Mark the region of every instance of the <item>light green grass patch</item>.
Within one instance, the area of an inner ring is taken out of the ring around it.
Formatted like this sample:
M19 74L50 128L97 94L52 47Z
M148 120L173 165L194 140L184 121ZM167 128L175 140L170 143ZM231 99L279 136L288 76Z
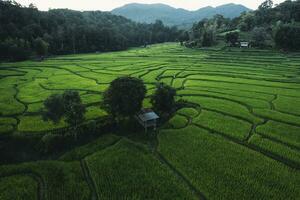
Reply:
M100 117L102 117L108 114L103 110L99 107L101 106L89 106L91 107L87 107L86 111L85 118L89 120L92 119L96 119Z
M24 105L17 101L14 97L14 96L16 93L16 91L12 88L0 88L0 115L16 115L22 113L25 109Z
M183 128L187 125L188 121L186 117L180 115L176 115L170 119L168 123L170 124L172 128L177 129Z
M253 123L259 123L263 122L263 120L251 114L249 110L247 107L239 103L227 100L215 98L199 96L185 96L182 98L190 102L195 103L199 105L203 108L210 109L216 111L223 112L227 114L246 121Z
M183 108L177 111L177 112L181 114L189 117L192 118L196 117L198 115L198 111L194 108Z
M30 113L36 113L41 112L44 107L44 103L42 102L38 102L36 103L28 104L28 107L27 112Z
M281 113L277 111L266 109L253 109L254 113L259 116L269 119L285 123L289 123L293 124L297 126L300 126L300 117L283 113Z
M50 130L62 128L67 126L67 125L62 119L58 124L54 124L50 121L44 121L41 116L21 116L20 119L20 123L18 126L18 131L23 132L31 132L48 131Z
M283 96L278 96L278 97L274 102L275 108L279 111L285 112L293 114L298 115L300 116L300 98ZM300 91L299 92L300 94Z
M238 139L241 140L245 139L249 133L252 125L250 123L228 116L219 113L202 110L200 115L194 119L193 118L193 123L203 126L203 127L211 129L217 131L221 133Z
M98 94L85 94L81 96L82 102L84 104L89 104L100 103L102 100L102 95Z

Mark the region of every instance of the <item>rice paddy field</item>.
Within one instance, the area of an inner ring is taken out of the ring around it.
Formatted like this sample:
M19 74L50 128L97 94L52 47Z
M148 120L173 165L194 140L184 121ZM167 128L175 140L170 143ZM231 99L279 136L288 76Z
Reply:
M188 49L172 43L153 45L146 48L135 48L127 51L97 54L73 55L50 58L42 62L29 61L16 63L0 63L0 139L16 135L23 135L27 137L49 133L67 127L63 121L56 125L42 120L41 112L44 100L53 93L61 93L67 89L78 90L87 109L86 120L97 119L107 115L100 107L102 93L115 78L125 75L142 78L147 86L148 96L144 103L145 108L151 106L149 97L154 91L156 82L164 82L177 89L177 100L185 101L187 106L177 111L167 124L158 130L154 143L142 143L113 133L103 136L89 144L77 148L63 155L57 160L48 160L6 165L0 165L0 200L19 199L45 199L49 200L64 199L232 199L300 199L300 54L250 49L204 50Z

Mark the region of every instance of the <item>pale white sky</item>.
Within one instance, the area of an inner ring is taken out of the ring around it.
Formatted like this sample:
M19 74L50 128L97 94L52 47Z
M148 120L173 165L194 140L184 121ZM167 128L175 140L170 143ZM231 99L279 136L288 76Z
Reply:
M163 3L178 8L182 8L190 10L196 10L202 7L209 6L216 6L228 3L242 4L252 9L256 9L264 0L15 0L19 3L26 6L32 3L37 6L41 10L47 10L50 8L67 8L75 10L94 10L109 11L117 7L119 7L129 3L148 3L146 4L155 3ZM280 3L285 0L274 0L274 4Z

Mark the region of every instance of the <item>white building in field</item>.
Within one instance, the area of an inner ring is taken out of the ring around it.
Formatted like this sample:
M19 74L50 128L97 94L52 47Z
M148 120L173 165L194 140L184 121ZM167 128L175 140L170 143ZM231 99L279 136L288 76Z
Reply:
M249 42L240 42L240 48L249 48L250 46Z

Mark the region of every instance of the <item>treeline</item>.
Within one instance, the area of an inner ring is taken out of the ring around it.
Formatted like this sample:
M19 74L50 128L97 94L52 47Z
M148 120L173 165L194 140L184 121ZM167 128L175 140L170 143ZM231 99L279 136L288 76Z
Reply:
M175 41L180 34L176 27L165 27L161 21L157 21L153 24L143 24L137 23L120 16L113 15L107 12L93 11L82 12L65 9L55 9L44 12L40 11L34 6L24 7L13 1L4 1L0 0L0 60L23 60L28 58L33 55L41 55L46 54L48 49L49 54L61 54L112 51L125 49L129 47L162 42Z
M293 1L288 0L278 5L274 6L272 0L267 0L261 4L257 10L245 13L238 17L233 19L224 18L223 16L217 15L211 19L205 19L193 25L192 29L182 34L180 38L181 41L189 41L185 44L188 46L211 46L216 44L218 38L222 35L225 40L232 45L237 41L239 36L245 36L241 39L251 42L252 46L259 47L275 47L286 50L300 50L300 0ZM226 32L231 35L226 36L221 34Z

